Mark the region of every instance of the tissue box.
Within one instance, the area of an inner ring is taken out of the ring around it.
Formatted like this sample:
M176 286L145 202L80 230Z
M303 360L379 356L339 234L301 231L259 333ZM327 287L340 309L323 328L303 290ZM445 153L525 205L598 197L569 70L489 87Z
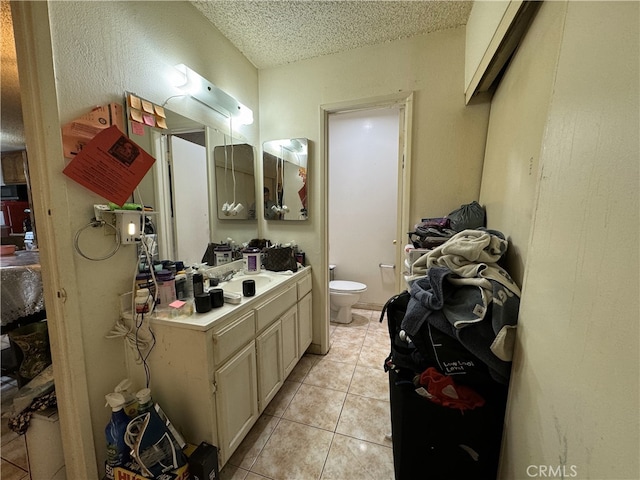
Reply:
M202 442L191 455L188 459L189 471L190 471L192 480L214 480L219 479L218 464L218 448L205 442Z

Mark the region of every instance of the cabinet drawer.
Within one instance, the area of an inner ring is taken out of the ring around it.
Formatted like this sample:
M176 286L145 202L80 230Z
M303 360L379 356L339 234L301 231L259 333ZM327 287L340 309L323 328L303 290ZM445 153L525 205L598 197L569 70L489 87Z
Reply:
M312 285L312 279L311 275L306 275L304 278L297 282L297 298L302 299L305 295L311 291Z
M251 312L232 322L218 330L213 332L213 345L214 343L213 354L214 362L217 366L224 362L227 358L241 347L253 339L255 334L255 328L254 313Z
M295 284L287 288L284 292L256 308L256 326L258 332L269 325L287 310L297 302L297 285Z

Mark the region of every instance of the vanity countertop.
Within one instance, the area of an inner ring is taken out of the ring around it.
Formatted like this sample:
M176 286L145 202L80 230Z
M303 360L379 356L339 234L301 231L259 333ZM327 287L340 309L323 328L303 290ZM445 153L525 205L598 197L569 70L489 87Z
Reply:
M252 297L246 297L242 296L239 304L226 303L221 307L213 309L206 313L198 313L194 311L193 315L173 318L163 318L155 315L151 315L151 324L160 324L183 327L189 329L205 331L211 328L217 323L226 319L233 315L240 315L261 304L265 298L270 297L269 293L274 291L278 287L294 283L311 270L311 266L305 266L294 273L286 272L275 272L264 270L256 274L248 274L238 273L228 282L221 283L216 287L225 290L225 286L232 284L234 293L242 292L241 285L243 280L256 279L256 294ZM268 283L262 282L268 278Z

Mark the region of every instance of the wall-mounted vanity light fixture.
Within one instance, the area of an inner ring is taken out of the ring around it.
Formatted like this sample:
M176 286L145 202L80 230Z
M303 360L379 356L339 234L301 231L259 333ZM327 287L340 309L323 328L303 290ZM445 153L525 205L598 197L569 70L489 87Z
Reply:
M180 64L175 67L181 74L176 86L196 100L209 107L228 118L233 118L239 123L245 125L249 125L253 123L253 113L251 109L242 104L233 97L222 90L190 68L183 64Z

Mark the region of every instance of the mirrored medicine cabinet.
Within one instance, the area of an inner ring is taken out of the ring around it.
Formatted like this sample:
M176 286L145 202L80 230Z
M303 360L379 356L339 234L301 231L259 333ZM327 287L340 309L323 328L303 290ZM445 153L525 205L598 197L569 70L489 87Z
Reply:
M126 95L128 135L131 139L156 159L154 166L147 174L134 194L134 202L152 206L158 212L153 218L157 239L159 259L179 259L188 264L200 263L208 245L235 234L233 225L242 222L254 226L244 230L246 238L236 239L241 242L257 237L257 222L249 216L249 206L255 203L254 147L240 139L233 138L219 128L205 125L166 108L159 109L164 118L155 126L132 119L128 91ZM222 211L223 204L235 202L244 204L242 209L227 215Z
M264 218L268 220L290 220L299 221L308 219L308 153L309 143L307 138L292 138L269 141L263 143L263 158Z

